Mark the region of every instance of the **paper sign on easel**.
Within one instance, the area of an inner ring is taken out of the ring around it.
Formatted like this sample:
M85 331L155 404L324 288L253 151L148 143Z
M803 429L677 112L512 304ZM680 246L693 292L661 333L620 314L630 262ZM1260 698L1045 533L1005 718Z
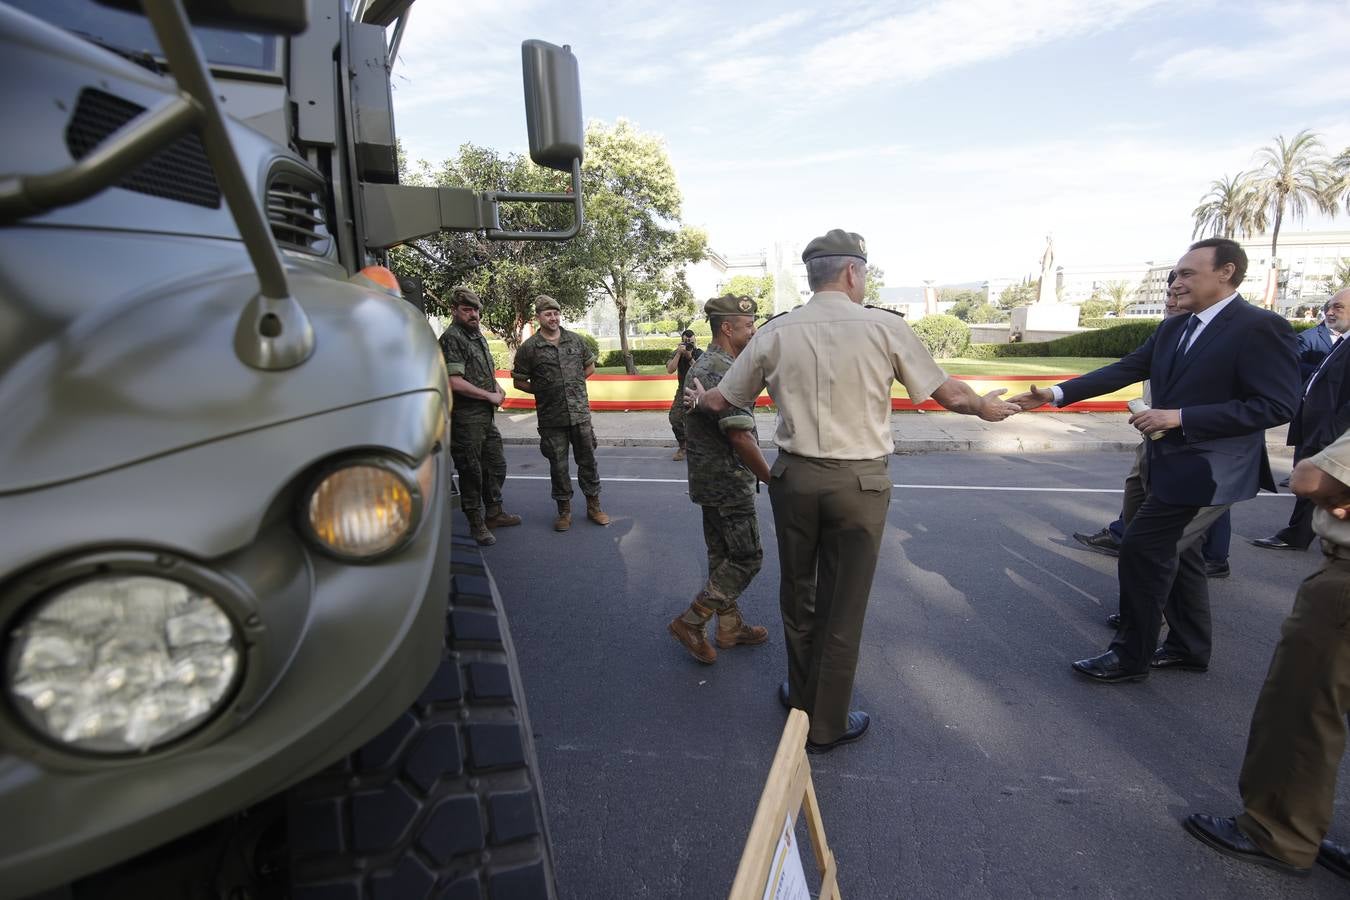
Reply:
M809 720L803 711L794 708L790 713L756 811L730 894L730 900L811 900L794 830L796 813L805 810L807 828L821 877L819 900L838 900L836 861L828 846L805 751Z

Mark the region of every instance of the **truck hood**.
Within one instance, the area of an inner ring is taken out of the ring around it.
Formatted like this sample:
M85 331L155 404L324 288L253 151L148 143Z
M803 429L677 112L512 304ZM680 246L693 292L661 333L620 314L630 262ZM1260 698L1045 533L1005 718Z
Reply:
M337 266L288 260L289 288L308 314L315 331L315 353L303 364L285 371L257 371L240 362L233 349L233 334L245 303L257 292L257 279L239 242L213 239L36 227L8 229L0 253L0 450L0 495L84 477L220 438L403 393L432 389L446 394L445 368L427 321L414 306L377 289L348 282Z

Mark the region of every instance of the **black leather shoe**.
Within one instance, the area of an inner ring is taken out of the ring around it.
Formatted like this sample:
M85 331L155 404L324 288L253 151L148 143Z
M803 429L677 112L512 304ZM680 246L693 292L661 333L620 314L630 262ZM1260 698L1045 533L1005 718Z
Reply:
M789 682L785 680L779 684L778 693L778 699L783 708L788 710L792 709L789 698Z
M1119 629L1122 624L1121 613L1112 613L1106 619L1106 624L1112 628Z
M1159 647L1149 662L1152 669L1167 670L1171 669L1202 673L1208 671L1208 664L1197 660L1191 657L1181 655Z
M1307 876L1312 869L1292 865L1267 854L1255 845L1237 826L1234 817L1216 817L1200 814L1192 814L1185 819L1183 825L1187 831L1202 842L1219 852L1234 858L1254 863L1294 875Z
M1277 537L1273 536L1272 537L1253 539L1249 542L1254 546L1265 549L1285 550L1292 551L1302 551L1306 549L1288 543Z
M870 716L864 711L849 711L847 719L847 728L843 735L834 741L826 743L818 744L808 740L806 744L806 752L816 754L829 752L837 747L857 740L863 736L870 724Z
M1206 560L1204 564L1206 578L1228 578L1231 574L1230 564L1226 561L1210 561Z
M1321 842L1316 862L1343 878L1350 879L1350 848L1336 843L1328 839Z
M1145 680L1148 676L1148 670L1137 672L1128 670L1114 651L1108 651L1098 656L1075 661L1072 665L1073 670L1095 681L1102 683L1121 683Z
M1120 544L1111 533L1107 527L1092 535L1080 533L1073 533L1072 538L1086 548L1103 554L1115 557L1119 556Z

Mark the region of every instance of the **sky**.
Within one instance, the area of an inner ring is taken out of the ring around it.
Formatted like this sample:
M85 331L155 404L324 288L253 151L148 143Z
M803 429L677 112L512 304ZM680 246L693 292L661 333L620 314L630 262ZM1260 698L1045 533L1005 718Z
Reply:
M1191 213L1214 179L1251 167L1256 149L1307 127L1321 134L1332 155L1350 146L1350 1L1267 2L1239 0L935 0L801 4L790 2L544 2L540 0L418 0L411 13L392 79L397 133L410 159L440 162L465 142L527 153L519 45L530 37L570 45L579 60L585 118L610 123L621 117L664 139L683 192L683 220L707 230L712 247L725 254L753 252L780 242L797 246L833 227L861 232L888 285L974 281L1036 273L1047 235L1053 235L1057 264L1069 267L1174 261L1192 238ZM1339 219L1312 217L1285 229L1350 228L1344 210Z

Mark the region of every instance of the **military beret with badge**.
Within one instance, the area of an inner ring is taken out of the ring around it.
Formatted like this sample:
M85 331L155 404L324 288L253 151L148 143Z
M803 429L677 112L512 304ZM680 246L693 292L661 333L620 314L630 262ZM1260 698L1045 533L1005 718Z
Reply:
M802 262L808 262L813 259L834 256L849 256L859 258L866 262L867 257L865 241L860 234L834 229L810 241L802 253Z

